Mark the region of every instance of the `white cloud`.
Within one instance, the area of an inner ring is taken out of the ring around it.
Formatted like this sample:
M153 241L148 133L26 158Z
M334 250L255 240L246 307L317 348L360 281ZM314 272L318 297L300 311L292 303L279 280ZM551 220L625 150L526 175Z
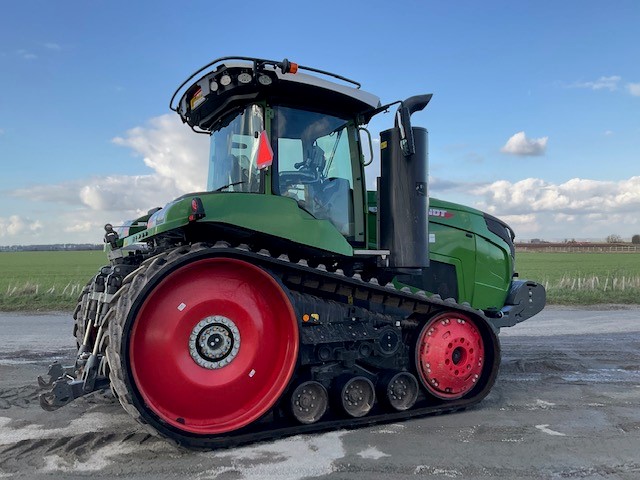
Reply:
M19 56L23 59L28 60L38 59L38 56L31 52L23 49L21 49L16 52L18 56Z
M177 115L167 114L151 119L146 126L134 128L128 131L124 137L117 137L112 140L115 144L131 148L136 154L142 156L144 163L154 171L156 177L173 182L175 187L183 193L203 190L206 185L206 174L208 159L208 136L195 134L191 129L181 123Z
M529 178L513 183L506 181L499 181L473 189L472 193L482 196L481 207L491 212L499 212L503 215L513 214L518 215L538 212L555 214L562 213L573 215L586 215L592 213L608 214L640 211L640 176L636 176L616 182L575 178L561 184L556 185L537 178Z
M505 222L516 232L519 237L533 235L543 230L542 225L535 214L522 214L520 215L505 215L500 217L501 220Z
M23 198L29 201L44 202L52 204L66 204L74 206L78 206L79 200L78 192L85 182L93 180L85 180L83 181L65 182L60 184L52 185L35 185L25 188L16 189L8 192L9 195L16 197Z
M583 88L595 90L600 90L605 89L611 91L617 90L621 77L616 75L611 76L602 76L594 81L580 82L576 82L568 86L572 88Z
M544 155L547 147L548 137L534 138L527 138L525 132L522 131L515 134L509 138L505 145L501 148L501 152L514 155L523 156L537 156Z
M0 237L9 236L13 236L28 233L35 233L42 230L43 226L41 222L37 220L32 220L28 218L24 218L16 215L13 215L7 218L0 217Z
M49 43L44 43L43 45L46 49L58 51L62 49L62 48L59 44L51 42L47 42Z
M143 162L152 170L151 174L130 176L124 175L112 175L104 177L94 177L51 185L37 185L11 191L11 195L36 201L52 203L60 203L76 206L84 205L92 210L107 211L130 211L140 209L147 209L164 204L174 198L188 192L205 190L208 158L208 136L194 134L190 129L168 115L150 119L147 126L134 128L128 131L125 136L113 139L114 143L131 148L136 156L143 156Z
M162 205L174 197L185 193L176 187L172 180L156 175L141 175L135 176L117 175L119 176L95 177L59 184L49 185L37 185L11 191L10 195L28 200L50 204L62 204L74 207L85 207L94 211L134 211L150 205L155 206Z
M610 76L602 76L594 81L575 82L567 86L570 88L581 88L595 90L605 90L614 91L618 90L621 85L622 77L615 75ZM625 89L633 96L640 96L640 83L632 83L630 82L625 85Z
M56 184L35 185L6 192L8 195L40 203L50 209L55 206L55 222L44 216L48 232L55 234L65 232L74 234L74 242L99 241L103 233L102 226L108 222L118 224L124 220L138 217L154 207L161 206L185 193L204 190L206 186L208 155L208 136L196 134L180 122L177 116L164 115L152 119L143 126L131 129L122 136L113 139L114 143L130 148L135 156L142 157L142 161L151 171L147 175L112 175L104 177L93 177ZM17 243L27 243L68 241L68 234L57 240L50 235L45 239L40 239L35 235L23 236L28 233L37 234L37 229L30 232L19 222L0 219L0 230L4 231L5 240Z
M630 94L634 96L640 96L640 83L628 83L626 86Z
M122 225L125 220L129 220L140 216L146 213L146 209L134 210L108 210L98 212L84 208L86 209L62 212L57 215L56 222L56 232L60 231L59 236L65 240L59 240L60 242L87 243L101 243L104 236L104 224L109 223L116 226ZM41 243L51 243L54 241L48 238L47 241Z
M64 228L64 231L68 233L83 233L96 228L95 224L89 221L81 222L75 223Z
M603 239L615 229L629 238L639 228L640 222L637 213L640 209L640 175L619 181L603 181L575 178L561 184L554 184L538 178L528 178L514 183L506 181L498 181L471 189L471 193L483 198L474 205L479 209L491 213L511 224L519 237L535 234L550 238L578 237Z
M157 175L145 175L143 176L110 176L93 183L82 186L78 192L79 201L92 210L105 211L113 210L118 211L130 211L140 209L147 210L152 207L161 206L176 197L186 192L179 189L171 179Z

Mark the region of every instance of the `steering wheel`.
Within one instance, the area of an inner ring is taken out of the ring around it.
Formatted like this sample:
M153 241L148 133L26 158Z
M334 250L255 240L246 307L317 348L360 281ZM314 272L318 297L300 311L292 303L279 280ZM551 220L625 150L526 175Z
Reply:
M308 171L285 171L279 173L279 179L280 187L281 191L288 188L293 185L300 184L307 184L317 182L319 178L318 174Z

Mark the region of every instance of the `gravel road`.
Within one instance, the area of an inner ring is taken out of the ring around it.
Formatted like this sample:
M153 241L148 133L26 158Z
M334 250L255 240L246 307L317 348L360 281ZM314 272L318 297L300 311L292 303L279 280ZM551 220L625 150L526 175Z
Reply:
M488 397L478 406L459 413L355 430L296 437L224 451L196 452L179 449L162 440L146 435L107 392L84 397L52 414L39 409L36 376L46 372L47 365L56 359L69 363L73 357L70 316L57 314L39 316L0 314L0 478L111 478L115 476L143 479L193 478L198 479L293 479L314 478L347 479L457 478L464 479L640 479L640 308L574 309L550 307L534 318L501 333L503 363L496 385Z

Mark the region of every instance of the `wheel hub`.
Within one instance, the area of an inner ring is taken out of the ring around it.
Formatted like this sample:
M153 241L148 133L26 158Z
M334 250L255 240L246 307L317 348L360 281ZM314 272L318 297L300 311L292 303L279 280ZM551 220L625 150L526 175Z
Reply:
M345 399L349 405L358 406L363 401L364 393L361 387L354 384L348 387L345 392Z
M455 314L445 313L435 318L425 326L419 336L416 348L416 365L422 384L430 393L439 398L446 399L455 399L460 398L472 390L477 382L483 369L484 361L484 349L482 336L471 319L461 314Z
M463 359L466 355L466 350L465 350L461 347L456 347L453 351L451 355L452 359L450 360L456 365L460 364L463 360Z
M234 322L226 317L217 315L205 318L196 324L192 330L189 339L189 351L192 358L199 366L208 369L217 369L222 368L232 362L239 352L240 344L240 334L238 329Z
M390 387L392 398L399 400L403 398L407 395L407 386L404 379L397 379L392 382Z
M370 411L374 404L375 400L375 390L372 382L364 377L352 377L346 381L341 389L341 398L342 406L346 413L353 417L360 417L365 415Z
M396 410L401 411L409 409L414 405L418 395L418 384L416 379L410 372L398 372L390 378L386 378L382 380L382 385L386 386L384 390L387 403Z
M297 387L293 393L291 400L291 406L293 414L297 420L304 424L309 424L318 421L324 414L328 405L328 395L326 390L320 383L313 381L309 381L303 383Z

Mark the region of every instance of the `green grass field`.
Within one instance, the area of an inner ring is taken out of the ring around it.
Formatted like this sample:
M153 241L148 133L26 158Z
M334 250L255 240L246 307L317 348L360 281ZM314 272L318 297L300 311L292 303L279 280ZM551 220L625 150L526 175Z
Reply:
M640 304L640 253L553 253L519 252L516 256L516 268L521 278L534 280L544 285L547 291L548 303L563 304L594 304L605 303L628 304Z
M18 311L68 310L74 308L78 296L84 286L97 272L100 267L108 263L105 253L101 251L61 251L57 252L0 252L0 311Z
M549 304L589 304L607 303L640 304L640 253L545 253L519 252L517 256L517 269L521 278L535 280L546 286ZM97 272L100 266L108 263L103 251L81 251L77 252L0 252L0 311L27 311L70 310L74 308L76 300L83 287Z

